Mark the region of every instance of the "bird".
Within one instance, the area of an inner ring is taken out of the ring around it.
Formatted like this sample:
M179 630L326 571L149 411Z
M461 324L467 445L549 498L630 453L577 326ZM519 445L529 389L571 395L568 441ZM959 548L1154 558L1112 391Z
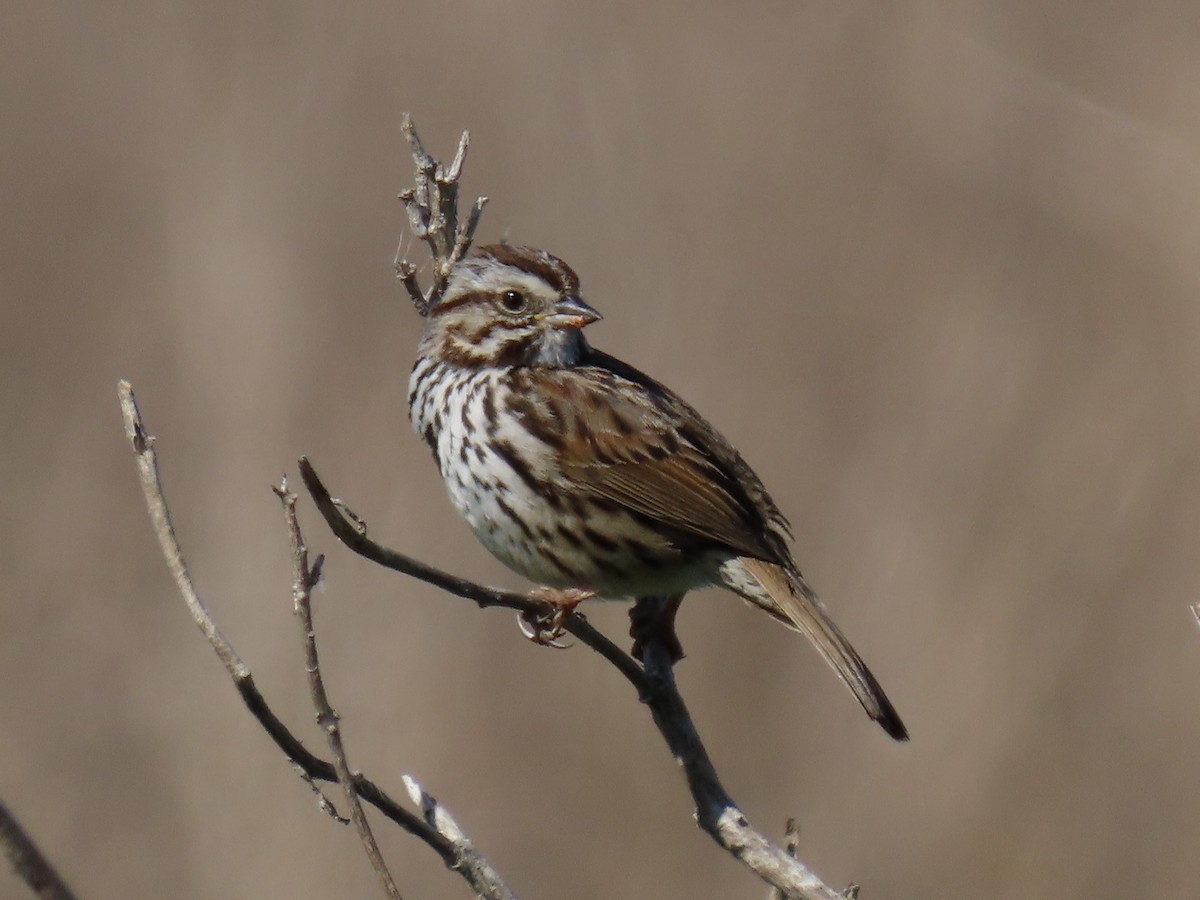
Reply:
M535 596L557 602L564 615L585 599L667 597L671 617L685 593L708 586L723 587L810 640L868 713L894 740L908 740L908 730L877 680L801 574L790 549L791 526L743 456L702 415L670 389L629 364L590 346L582 331L602 316L581 297L579 276L563 260L541 249L499 242L475 249L451 266L441 295L429 305L409 383L409 416L414 429L432 451L452 503L487 550L508 567L541 587Z

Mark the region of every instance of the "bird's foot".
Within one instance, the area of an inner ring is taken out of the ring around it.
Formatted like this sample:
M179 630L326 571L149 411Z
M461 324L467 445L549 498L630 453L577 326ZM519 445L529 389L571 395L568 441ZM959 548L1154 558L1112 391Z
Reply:
M559 649L565 649L572 645L559 640L566 632L565 623L580 603L595 596L595 592L578 589L557 589L542 587L529 592L530 598L550 607L534 611L523 611L518 614L518 625L523 635L534 643Z
M675 631L675 617L683 598L682 594L672 597L640 597L630 610L630 635L634 640L631 654L645 665L644 652L647 644L654 642L661 644L669 656L672 665L683 659L685 654Z

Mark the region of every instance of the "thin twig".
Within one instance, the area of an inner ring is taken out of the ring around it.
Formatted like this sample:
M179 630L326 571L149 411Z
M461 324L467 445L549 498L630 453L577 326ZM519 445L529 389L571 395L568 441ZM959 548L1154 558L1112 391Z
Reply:
M471 207L466 226L460 229L457 236L453 256L454 261L462 259L465 255L474 238L484 207L488 201L487 196L479 196Z
M481 607L502 607L537 616L550 610L548 604L524 594L484 586L448 573L383 546L368 538L362 520L347 515L343 507L331 497L308 458L302 457L297 461L301 477L313 500L334 535L353 551L381 565L438 587L447 592L473 601ZM588 623L582 615L576 612L565 623L566 630L610 662L632 683L641 696L649 689L650 683L640 665L604 635Z
M795 819L789 817L786 821L784 833L784 849L788 856L793 859L797 857L799 839ZM773 887L768 890L767 900L787 900L785 893L779 887Z
M26 884L43 900L74 900L75 896L54 867L41 852L35 843L4 803L0 800L0 843L13 868Z
M130 384L123 380L119 385L119 396L127 436L133 450L152 525L170 569L194 619L225 666L245 704L286 756L311 780L338 782L338 775L333 765L309 752L273 712L255 685L251 671L221 634L194 588L172 525L159 474L153 437L146 428ZM465 879L479 896L491 900L512 900L515 896L483 856L472 847L458 845L427 824L423 819L400 805L368 778L356 773L353 780L356 793L403 829L426 843L441 857L445 865Z
M404 775L402 779L410 799L413 803L421 808L426 822L449 839L463 845L470 846L470 841L450 814L432 795L428 794L412 776Z
M427 290L422 290L416 276L417 268L399 252L395 261L396 271L420 315L426 316L443 292L451 269L469 250L487 197L479 197L473 204L465 224L461 223L458 212L459 183L470 140L468 131L462 133L455 155L449 166L445 166L426 150L417 133L409 113L402 116L401 128L408 142L414 163L414 186L401 192L398 196L405 208L411 234L426 244L432 260L432 283Z
M127 437L133 449L153 528L172 576L193 617L231 676L239 683L251 678L249 669L221 633L196 591L187 568L160 485L156 453L154 447L155 438L146 430L130 384L122 380L119 384L119 394Z
M404 286L418 313L423 317L427 315L426 300L421 290L417 279L415 266L401 256L403 250L398 247L395 265L396 274Z
M396 900L403 900L383 857L357 794L342 737L339 718L329 701L321 671L311 607L312 590L319 582L323 559L320 555L310 567L308 554L296 513L296 495L288 490L286 476L274 490L282 503L293 558L294 578L293 591L294 609L301 622L305 649L306 668L311 696L317 715L317 723L326 735L338 781L343 789L350 812L350 817L358 833L366 854L384 887L387 896Z
M591 626L576 611L565 621L565 629L614 665L636 689L677 762L682 767L696 807L696 823L718 843L770 885L780 888L789 900L838 900L849 895L827 886L815 873L755 829L724 789L674 681L671 653L658 639L644 642L644 666ZM545 605L522 594L486 587L444 572L381 545L367 537L363 520L348 516L341 505L332 498L307 457L297 461L301 476L317 507L335 536L353 551L381 565L433 585L485 607L499 606L537 615Z

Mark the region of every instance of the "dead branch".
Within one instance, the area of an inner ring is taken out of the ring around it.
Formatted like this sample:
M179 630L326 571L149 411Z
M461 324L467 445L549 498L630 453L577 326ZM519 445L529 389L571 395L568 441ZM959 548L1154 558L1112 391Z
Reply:
M567 631L611 663L633 685L682 770L696 806L695 820L716 842L787 899L832 900L857 896L856 886L837 892L791 854L753 827L723 787L675 684L671 649L654 637L643 643L641 664L575 613L564 623ZM338 781L435 849L482 897L509 898L514 896L438 803L409 778L404 781L411 797L422 806L423 819L401 808L363 775L351 774L342 749L333 751L343 771L307 752L274 715L254 685L251 673L216 627L194 590L171 525L158 477L152 437L145 431L129 384L121 382L121 398L128 436L136 456L152 520L169 566L197 624L221 658L248 706L276 742L311 780ZM458 184L470 137L464 132L452 165L445 167L425 150L407 116L402 124L415 161L415 187L400 193L413 235L426 244L433 260L433 279L429 289L421 289L416 267L398 250L395 269L419 314L426 315L443 291L451 267L469 251L486 197L477 198L465 224L457 213ZM550 613L549 606L526 595L486 587L438 570L368 539L364 523L331 497L307 459L298 461L303 482L331 530L347 547L375 562L485 606L503 606L533 617ZM309 569L297 531L293 548L308 581L314 583L320 572ZM337 724L322 690L319 705L327 732ZM658 598L643 598L638 605L657 603Z
M417 267L404 257L401 244L395 259L395 270L419 314L424 317L444 291L451 267L467 254L488 197L476 197L465 224L460 224L458 214L459 182L470 139L467 130L462 133L455 157L449 167L445 167L426 151L407 112L402 120L402 129L409 144L415 166L414 187L403 191L398 196L406 208L411 234L426 244L432 257L433 277L428 291L421 288L417 276Z
M401 895L381 853L356 791L341 732L340 720L329 701L321 672L312 615L311 592L319 582L323 561L320 555L310 567L307 550L296 514L296 495L288 491L286 476L275 490L282 503L293 556L294 578L293 595L295 612L301 621L310 694L317 714L317 723L326 735L335 771L350 810L350 818L358 833L366 854L390 898L401 900Z
M829 887L812 871L753 827L722 785L675 684L671 652L657 639L644 644L644 666L605 637L576 612L565 622L565 629L582 643L603 656L634 686L679 765L683 770L696 807L695 816L698 825L720 845L770 885L779 889L786 897L801 900L834 900L853 896L853 886L843 893ZM363 520L346 512L342 504L331 497L309 460L302 458L298 462L302 480L331 530L348 548L372 561L477 603L481 607L503 607L534 615L547 611L545 605L526 595L484 586L449 574L379 544L369 538Z
M41 852L33 840L4 803L0 800L0 844L15 871L41 900L74 900L74 895L51 863Z
M160 479L154 438L146 428L130 383L123 381L119 385L119 396L127 436L134 454L152 525L169 568L193 618L226 668L244 702L270 736L308 781L339 782L338 773L333 765L309 752L273 712L254 682L252 672L221 633L195 589L174 530ZM430 846L443 860L446 866L464 878L479 896L493 900L515 900L515 895L481 854L466 840L455 840L400 805L367 777L353 772L350 776L356 795L374 806L389 819Z

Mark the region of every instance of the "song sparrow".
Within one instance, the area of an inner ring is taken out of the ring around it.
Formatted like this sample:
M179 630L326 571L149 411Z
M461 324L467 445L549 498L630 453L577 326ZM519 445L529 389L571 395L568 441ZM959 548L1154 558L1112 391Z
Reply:
M580 330L601 316L580 298L578 277L563 261L538 249L499 244L481 248L454 266L443 295L430 309L409 386L410 419L435 455L452 502L487 549L513 570L543 586L568 589L560 602L569 607L593 593L609 598L681 597L686 591L708 585L721 585L810 638L865 709L894 739L907 740L907 730L877 681L803 579L789 550L790 526L748 464L702 416L670 390L629 365L590 347Z

